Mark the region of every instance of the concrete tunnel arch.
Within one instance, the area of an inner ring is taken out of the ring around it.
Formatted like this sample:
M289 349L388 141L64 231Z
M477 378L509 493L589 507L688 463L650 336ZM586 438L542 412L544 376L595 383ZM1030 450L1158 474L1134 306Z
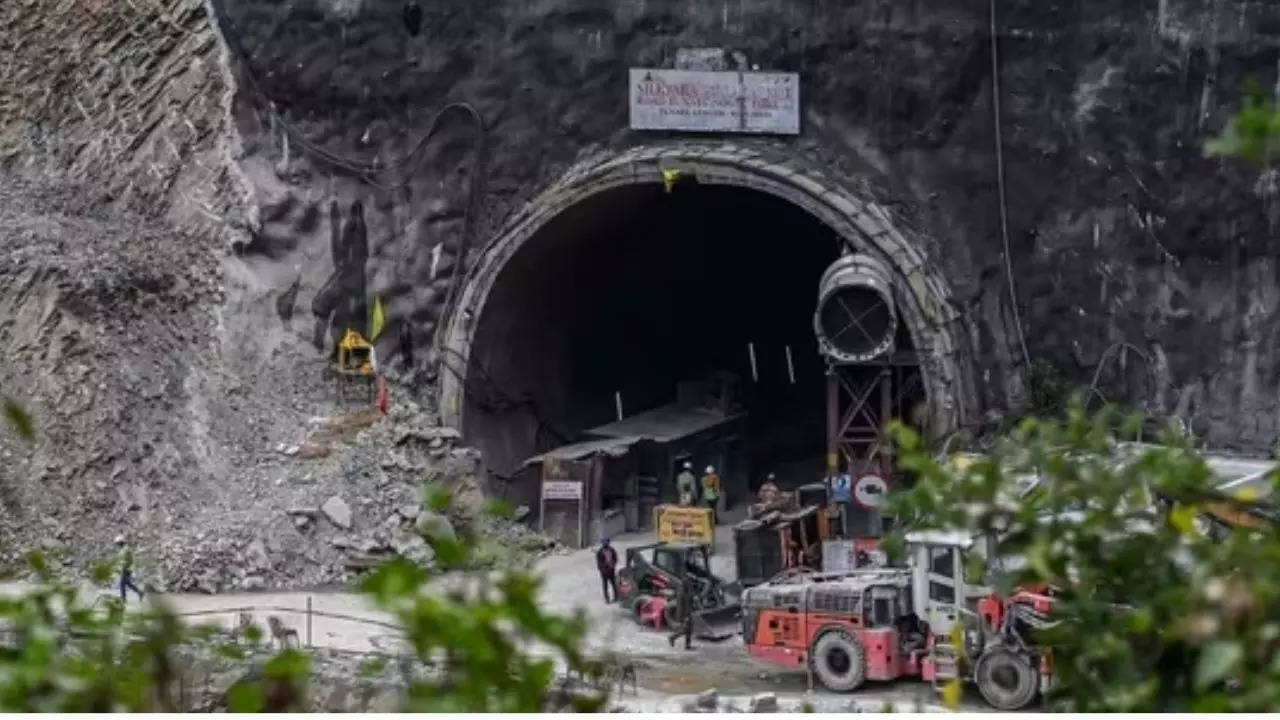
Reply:
M578 163L510 219L486 246L466 276L450 315L444 321L441 351L464 373L471 373L477 335L490 299L512 259L559 216L612 190L639 185L662 186L664 171L676 170L703 186L720 186L754 191L787 201L822 223L851 251L871 254L892 270L895 302L920 363L926 409L923 428L929 437L942 438L970 421L976 403L970 361L962 343L968 334L944 278L925 258L922 241L910 231L896 227L890 213L855 182L839 179L806 158L750 143L691 143L642 145L622 152L589 158ZM470 437L472 428L468 427L466 379L458 372L445 370L439 376L439 407L442 422ZM818 288L810 288L815 302Z

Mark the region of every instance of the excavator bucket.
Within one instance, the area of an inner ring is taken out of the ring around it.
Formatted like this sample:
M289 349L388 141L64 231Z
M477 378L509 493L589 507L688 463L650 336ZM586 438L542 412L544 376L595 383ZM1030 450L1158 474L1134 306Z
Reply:
M740 634L741 629L742 607L740 603L734 602L720 607L695 612L693 619L693 629L695 637L701 640L713 642L720 642L735 637Z

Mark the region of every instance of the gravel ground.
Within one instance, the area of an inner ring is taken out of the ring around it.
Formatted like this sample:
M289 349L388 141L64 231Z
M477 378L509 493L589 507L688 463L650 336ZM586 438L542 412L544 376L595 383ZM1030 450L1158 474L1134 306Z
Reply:
M636 659L638 694L628 691L615 699L614 703L638 712L678 712L693 704L701 693L716 689L721 709L745 709L754 695L774 693L782 711L798 711L806 702L819 712L879 711L887 702L902 710L939 710L934 693L926 684L910 681L872 684L855 694L843 695L820 690L809 691L804 673L786 672L749 660L738 637L719 643L696 642L693 652L669 646L664 632L638 628L621 608L603 603L591 549L544 556L533 567L544 578L541 607L555 613L585 612L590 621L588 648L596 653L621 653ZM235 608L293 608L300 612L274 612L306 638L305 608L310 597L313 611L346 617L313 616L311 631L313 643L344 650L396 652L403 649L397 632L350 619L392 623L393 618L375 609L364 596L342 591L200 594L168 594L163 597L183 613L223 612L199 617L231 626ZM719 528L718 551L713 557L713 571L730 577L734 574L728 526ZM620 549L650 542L649 535L621 536L614 541ZM985 709L979 698L967 698L962 710L978 711ZM463 579L453 577L440 585L449 586ZM257 611L259 624L269 612Z

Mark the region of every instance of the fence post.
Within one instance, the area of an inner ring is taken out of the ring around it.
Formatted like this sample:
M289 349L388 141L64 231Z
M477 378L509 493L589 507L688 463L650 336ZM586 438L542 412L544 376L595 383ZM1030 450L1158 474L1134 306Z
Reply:
M312 596L308 595L306 602L306 609L307 613L306 618L306 639L308 648L312 648Z

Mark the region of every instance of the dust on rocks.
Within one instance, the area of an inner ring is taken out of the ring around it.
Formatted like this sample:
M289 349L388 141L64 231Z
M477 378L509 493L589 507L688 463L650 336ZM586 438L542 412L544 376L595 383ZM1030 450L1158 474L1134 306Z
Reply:
M37 439L30 444L0 432L0 569L21 569L27 551L43 549L65 576L83 579L127 545L135 551L138 581L167 592L318 587L349 583L365 569L398 554L429 565L435 555L415 527L449 535L462 526L492 534L496 547L515 553L543 553L556 547L517 524L483 517L485 472L477 451L462 446L456 430L440 427L433 408L417 404L412 386L393 385L390 415L353 403L338 405L326 357L314 350L308 333L282 324L272 308L228 307L228 286L249 282L230 260L161 223L97 209L74 188L32 185L10 178L0 185L0 319L6 361L0 364L0 389L25 405L36 419ZM447 516L423 515L424 483L450 490L455 501ZM235 297L253 296L252 288L237 287Z

